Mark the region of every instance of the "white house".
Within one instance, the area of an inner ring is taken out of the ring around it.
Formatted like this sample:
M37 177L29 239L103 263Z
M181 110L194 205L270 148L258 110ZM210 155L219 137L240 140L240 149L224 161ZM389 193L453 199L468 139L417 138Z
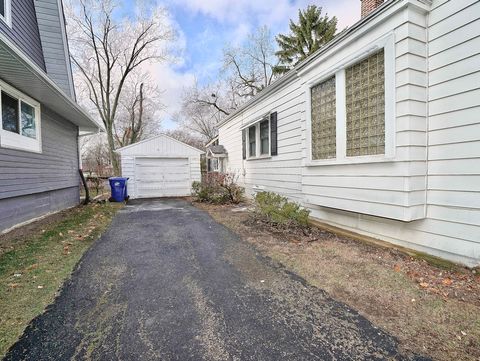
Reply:
M377 0L363 0L362 19L263 91L227 118L219 127L219 145L223 146L228 156L222 163L227 172L237 172L249 195L260 189L283 194L307 207L313 218L326 224L472 266L480 265L480 0L392 0L384 2Z
M132 199L137 198L190 196L192 182L201 180L200 156L205 152L165 135L160 135L116 150L121 157L122 176L129 178L127 185L129 195Z

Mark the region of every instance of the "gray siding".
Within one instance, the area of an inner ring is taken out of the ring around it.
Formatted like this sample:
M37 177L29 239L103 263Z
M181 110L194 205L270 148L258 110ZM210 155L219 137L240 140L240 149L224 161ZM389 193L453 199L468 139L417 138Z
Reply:
M0 30L4 33L27 55L40 67L44 70L46 70L36 15L35 8L33 0L11 0L12 12L12 26L11 28L1 20L0 23Z
M51 79L55 81L60 88L67 94L74 98L73 80L72 76L65 29L65 23L63 15L63 8L60 0L34 0L37 16L38 25L39 29L47 73Z
M77 139L78 127L42 106L42 153L40 154L4 148L0 148L0 230L7 228L15 224L41 215L50 211L58 210L79 203L78 152Z
M46 214L50 212L57 211L77 205L79 201L79 186L51 191L0 200L0 231L7 229L18 224Z

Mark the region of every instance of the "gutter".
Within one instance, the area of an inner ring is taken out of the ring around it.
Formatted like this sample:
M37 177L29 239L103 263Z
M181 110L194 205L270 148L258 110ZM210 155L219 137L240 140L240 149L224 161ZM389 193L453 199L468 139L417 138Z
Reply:
M328 43L324 45L306 59L298 64L284 75L265 88L251 99L242 105L236 110L216 126L219 127L223 126L239 114L252 106L262 99L266 97L279 88L286 84L290 81L299 77L299 72L313 62L320 56L359 29L376 18L389 8L400 2L405 1L406 0L390 0L385 2L375 10L365 17L361 19L351 27L344 30L337 35Z

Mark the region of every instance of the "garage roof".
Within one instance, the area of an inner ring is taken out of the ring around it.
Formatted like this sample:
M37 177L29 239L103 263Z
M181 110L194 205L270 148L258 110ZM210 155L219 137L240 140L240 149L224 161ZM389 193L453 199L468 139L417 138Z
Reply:
M173 156L171 157L204 154L205 152L164 134L144 140L115 150L122 155L150 156Z

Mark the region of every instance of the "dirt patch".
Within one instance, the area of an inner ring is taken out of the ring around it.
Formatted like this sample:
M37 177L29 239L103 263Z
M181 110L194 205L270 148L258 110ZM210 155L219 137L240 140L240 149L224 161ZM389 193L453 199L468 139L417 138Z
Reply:
M218 221L236 232L262 252L306 279L310 283L326 291L333 297L354 308L371 321L399 339L404 350L427 355L438 360L480 360L480 276L477 270L471 270L450 264L440 267L431 264L425 259L410 256L392 248L384 248L314 228L308 231L297 229L280 229L251 217L245 206L194 204L208 212Z

